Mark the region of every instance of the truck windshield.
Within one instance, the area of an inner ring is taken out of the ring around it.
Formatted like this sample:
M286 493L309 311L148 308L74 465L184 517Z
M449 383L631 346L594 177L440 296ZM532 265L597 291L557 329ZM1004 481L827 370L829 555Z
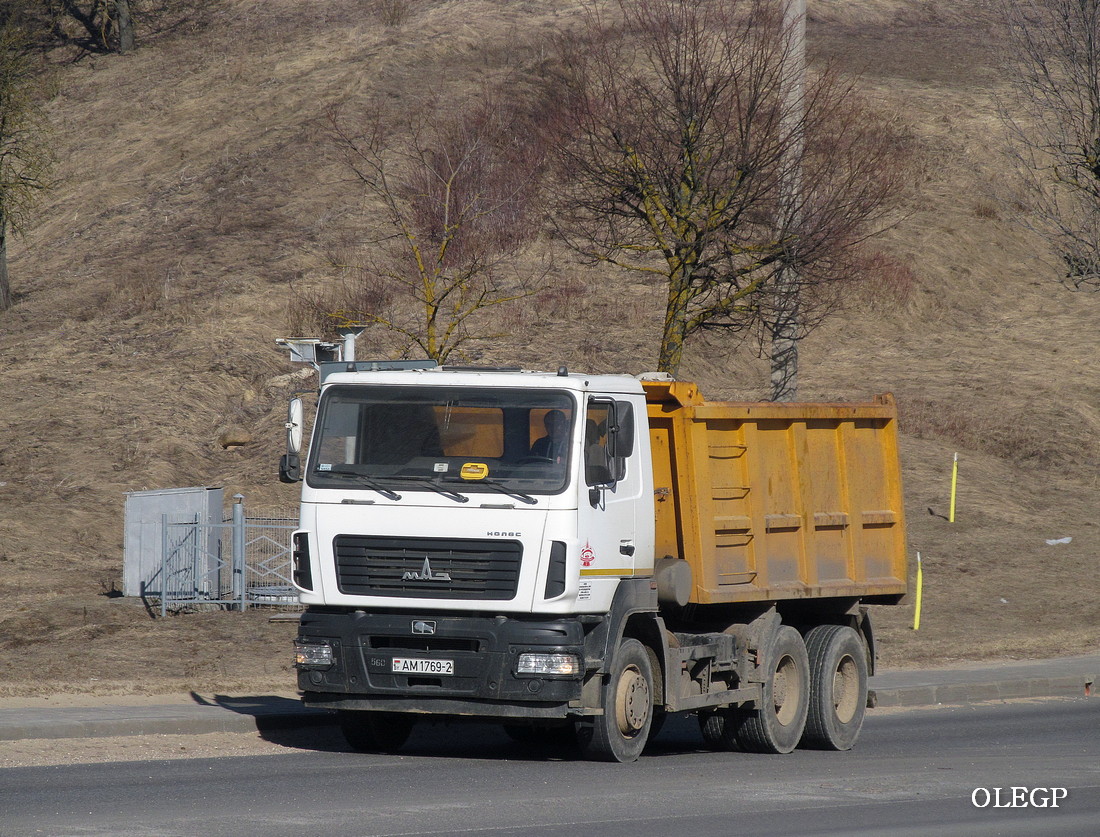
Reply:
M372 486L404 492L448 492L510 494L519 497L558 493L566 487L575 403L567 392L550 390L490 389L463 387L339 385L325 390L318 408L318 426L309 458L307 481L313 487L370 490ZM364 483L348 479L348 474L370 478Z

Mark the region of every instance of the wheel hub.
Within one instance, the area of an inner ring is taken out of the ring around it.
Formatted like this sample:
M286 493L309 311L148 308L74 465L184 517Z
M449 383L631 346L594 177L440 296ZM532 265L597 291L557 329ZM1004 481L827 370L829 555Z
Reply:
M799 703L799 696L803 688L803 684L794 660L788 655L784 655L778 664L773 676L772 693L774 710L779 723L785 726L790 724L796 719Z
M620 732L625 736L635 735L643 729L649 717L651 706L649 683L636 666L629 666L623 673L618 682L615 705L616 721Z
M855 716L858 709L858 701L860 696L858 672L855 662L850 655L845 655L839 663L834 673L833 686L834 709L838 720L842 723L849 723Z

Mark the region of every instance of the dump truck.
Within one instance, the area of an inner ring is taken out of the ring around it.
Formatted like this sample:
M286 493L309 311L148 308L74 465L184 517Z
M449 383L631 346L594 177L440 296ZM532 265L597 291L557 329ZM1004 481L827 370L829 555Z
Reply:
M302 457L303 403L292 400L281 479L302 480L300 528L293 534L293 579L304 606L294 656L304 704L335 710L348 743L363 751L395 751L419 720L475 719L499 723L518 741L573 739L587 757L622 762L636 760L669 713L694 713L711 748L782 754L799 746L843 751L853 746L862 726L876 654L869 605L897 605L907 593L907 561L894 401L888 394L868 403L740 403L707 401L694 383L650 376L435 367L430 364L351 361L324 363L309 454Z

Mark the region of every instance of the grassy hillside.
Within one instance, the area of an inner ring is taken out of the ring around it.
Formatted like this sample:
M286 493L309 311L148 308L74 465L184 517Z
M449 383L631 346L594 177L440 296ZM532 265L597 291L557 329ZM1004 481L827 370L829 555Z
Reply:
M87 57L60 68L60 93L49 109L62 168L28 238L12 246L13 309L0 316L0 596L0 696L54 691L285 690L294 686L288 662L293 625L268 623L264 614L200 614L152 620L139 602L104 595L121 584L123 492L206 483L246 494L252 508L292 506L297 489L274 480L283 416L295 369L273 342L297 324L296 299L333 275L329 260L371 217L325 136L324 113L333 104L352 115L376 92L413 109L429 90L454 98L514 68L537 66L546 32L568 20L577 5L569 0L419 0L400 25L386 25L386 3L211 0L204 22L147 39L133 55ZM920 632L910 631L911 605L878 613L884 662L899 665L976 658L1082 652L1100 645L1100 537L1096 517L1100 382L1088 370L1099 346L1100 296L1063 290L1031 241L987 194L1004 175L992 102L999 86L986 27L971 0L810 0L810 53L864 74L864 86L908 120L926 155L919 192L905 218L881 242L886 281L852 296L849 309L803 343L801 393L807 399L853 400L892 390L900 403L910 545L925 558L925 608ZM502 325L516 335L477 347L472 360L638 373L656 364L660 291L618 273L585 270L562 257L556 276L570 291L547 308L510 315ZM759 398L765 395L766 369L747 345L695 343L687 352L682 376L697 379L709 397ZM957 523L944 521L954 451L961 459ZM239 428L255 440L241 449L224 451L218 439ZM386 351L385 337L367 334L373 351Z

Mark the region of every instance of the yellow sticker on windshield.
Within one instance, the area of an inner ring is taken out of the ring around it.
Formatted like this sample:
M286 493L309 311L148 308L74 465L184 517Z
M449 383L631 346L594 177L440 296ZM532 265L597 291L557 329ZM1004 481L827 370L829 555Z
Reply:
M489 472L489 467L483 463L470 462L472 463L466 463L461 466L460 473L461 478L465 480L481 480L488 476Z

